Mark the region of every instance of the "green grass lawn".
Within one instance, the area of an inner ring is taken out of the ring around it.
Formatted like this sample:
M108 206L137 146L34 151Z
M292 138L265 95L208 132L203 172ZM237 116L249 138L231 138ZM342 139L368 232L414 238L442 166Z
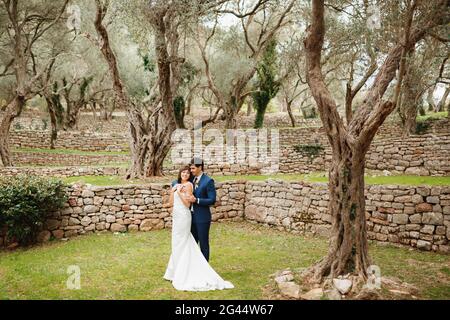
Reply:
M443 111L441 112L432 112L428 113L423 116L417 116L417 121L422 122L420 121L431 120L429 119L434 120L443 119L447 117L448 113L447 111Z
M270 282L270 275L286 268L297 271L310 265L327 252L327 239L301 236L248 223L228 222L226 223L213 223L211 231L211 264L220 275L234 284L236 288L229 290L205 292L180 292L175 290L170 283L162 278L167 264L170 252L170 229L148 232L118 234L106 233L81 236L66 241L53 241L43 245L11 252L0 251L0 299L215 299L266 299L263 288ZM450 299L450 265L448 256L427 252L371 244L369 249L374 263L380 267L382 276L395 276L419 288L419 299ZM68 278L67 269L70 265L78 265L81 271L81 290L70 290L65 287Z
M368 176L365 178L366 184L381 184L416 185L450 185L450 176L442 177L416 176ZM176 178L172 176L150 178L143 180L127 180L119 176L81 176L79 177L72 177L63 179L64 182L69 183L80 182L100 186L139 184L143 184L153 182L171 182ZM310 174L292 174L262 175L250 175L228 176L213 176L216 182L221 182L240 179L251 181L264 181L270 178L273 179L279 179L289 181L327 182L328 179L325 173L314 173Z

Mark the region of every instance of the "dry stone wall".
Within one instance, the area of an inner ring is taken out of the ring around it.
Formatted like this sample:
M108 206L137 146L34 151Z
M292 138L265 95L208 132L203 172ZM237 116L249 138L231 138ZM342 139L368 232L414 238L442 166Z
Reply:
M14 167L4 168L0 167L0 176L16 176L21 174L38 176L62 178L82 176L103 176L108 175L121 176L125 176L126 168L118 167L80 167Z
M372 185L366 187L366 215L368 238L372 240L410 246L425 250L431 250L444 253L450 253L450 186L431 187L427 186ZM245 219L298 233L310 232L321 235L328 236L331 228L332 217L328 212L329 195L326 184L296 183L277 181L267 182L247 182L246 190Z
M450 122L446 119L431 122L427 134L403 137L401 127L395 122L387 122L381 127L372 144L366 158L366 169L383 171L387 170L395 174L446 176L450 175ZM329 167L331 160L331 150L323 128L316 126L312 126L308 128L279 128L280 144L279 173L307 173L317 171L326 171ZM74 149L88 151L101 151L128 150L126 132L110 133L74 132L60 132L56 144L56 148ZM20 165L28 164L67 165L84 165L115 162L124 162L128 160L128 156L123 156L120 160L108 155L100 156L105 159L59 155L45 156L30 154L13 155L13 162ZM48 148L50 144L50 135L48 131L41 131L11 130L10 142L13 147ZM258 174L262 171L257 167L253 167L246 164L230 164L221 165L210 164L210 174L217 175ZM302 146L308 146L315 145L324 148L318 154L313 156L303 153L298 148ZM277 121L281 121L282 115L278 118L273 114L269 121L273 121L273 126L280 125ZM166 164L166 171L172 173L177 171L178 167Z
M111 134L74 131L59 131L57 140L55 142L55 149L71 149L85 151L119 151L128 150L128 141L125 134ZM10 146L18 148L37 148L46 149L50 148L50 131L26 130L11 130L9 140Z
M450 134L426 134L419 136L413 136L406 138L393 138L373 141L366 157L366 169L382 171L387 170L394 174L445 176L450 175ZM327 143L317 156L312 157L296 150L294 146L290 145L281 146L280 171L284 173L306 173L316 171L327 171L331 162L331 149Z
M69 199L64 209L51 215L39 237L42 242L51 237L60 238L107 230L113 232L147 231L171 227L171 217L170 210L162 204L167 201L169 184L151 184L123 187L94 187L74 185L67 190ZM213 221L230 220L245 220L296 233L311 233L325 236L329 235L332 219L327 208L329 200L327 185L318 183L292 182L273 180L257 182L235 180L216 184L217 194L217 203L212 209ZM368 238L375 241L413 247L423 250L450 253L450 186L419 186L375 185L366 187L366 217ZM0 244L2 244L4 235L0 235Z
M78 154L56 154L41 152L12 152L12 160L15 165L52 166L76 166L103 165L111 163L124 163L129 162L130 156L126 154L103 154L99 155L95 154L88 154L84 155Z

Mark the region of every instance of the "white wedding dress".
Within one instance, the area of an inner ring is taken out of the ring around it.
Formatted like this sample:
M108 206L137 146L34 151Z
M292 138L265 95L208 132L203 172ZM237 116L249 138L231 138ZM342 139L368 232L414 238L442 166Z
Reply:
M164 279L171 281L175 289L185 291L198 291L219 290L235 288L230 282L224 280L214 271L205 258L191 233L191 212L189 208L185 207L178 193L174 191L174 199L172 219L172 251L164 277Z

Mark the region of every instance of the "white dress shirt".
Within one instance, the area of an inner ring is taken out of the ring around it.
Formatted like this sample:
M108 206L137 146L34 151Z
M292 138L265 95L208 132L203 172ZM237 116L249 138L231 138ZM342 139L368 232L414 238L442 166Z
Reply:
M194 179L195 181L194 185L194 189L195 189L195 185L199 183L201 178L203 174L203 171L198 177L197 175ZM199 204L199 198L197 198L197 204Z

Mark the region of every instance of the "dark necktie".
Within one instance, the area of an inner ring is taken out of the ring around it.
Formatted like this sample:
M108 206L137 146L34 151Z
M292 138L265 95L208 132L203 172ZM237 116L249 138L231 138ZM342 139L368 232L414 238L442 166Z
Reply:
M198 177L195 177L193 181L194 185L194 191L196 189L198 185L197 184Z
M194 188L194 192L195 190L197 185L196 184L197 178L196 176L193 180ZM194 207L192 203L190 209L192 213L194 212L193 207Z

